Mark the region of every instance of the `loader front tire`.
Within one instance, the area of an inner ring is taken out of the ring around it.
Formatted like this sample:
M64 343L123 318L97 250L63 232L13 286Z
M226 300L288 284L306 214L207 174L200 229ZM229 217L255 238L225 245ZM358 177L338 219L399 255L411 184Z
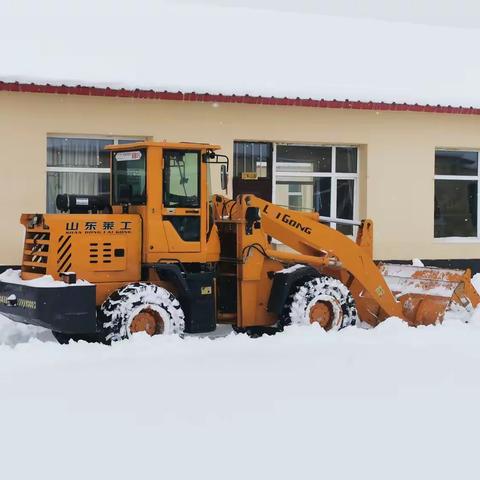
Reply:
M183 334L185 326L185 316L179 302L171 292L155 284L140 282L127 285L114 292L102 304L98 315L101 340L105 343L109 343L130 338L134 333L145 332L151 336L159 334Z
M317 323L326 330L339 330L348 326L353 325L358 321L358 314L353 296L346 286L340 281L334 278L326 276L322 276L307 280L297 285L291 294L283 312L281 319L282 326L293 324L301 324L305 325Z

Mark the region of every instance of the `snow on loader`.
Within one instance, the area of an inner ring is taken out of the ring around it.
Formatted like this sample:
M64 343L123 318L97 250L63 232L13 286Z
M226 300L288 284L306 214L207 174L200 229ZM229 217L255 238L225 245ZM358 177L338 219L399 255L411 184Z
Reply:
M139 331L154 334L211 332L221 323L231 324L236 330L253 333L276 332L291 323L318 323L325 329L339 329L360 321L373 326L390 316L401 317L411 325L432 324L441 321L449 308L470 313L480 300L470 281L471 272L374 263L372 256L373 224L369 219L359 223L356 241L320 222L319 214L289 210L249 194L230 199L220 195L208 196L207 173L215 164L225 190L227 182L228 158L215 152L221 147L207 144L155 142L141 142L106 147L111 153L111 197L108 201L99 196L59 195L56 202L61 214L22 214L21 221L26 230L21 271L8 271L0 276L0 313L15 321L51 328L58 340L80 339L110 342L126 338ZM279 249L272 240L278 240L290 249Z

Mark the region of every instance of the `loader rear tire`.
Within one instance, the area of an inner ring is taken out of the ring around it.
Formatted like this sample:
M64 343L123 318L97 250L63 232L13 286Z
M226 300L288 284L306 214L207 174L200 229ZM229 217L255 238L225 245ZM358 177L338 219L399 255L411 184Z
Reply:
M339 330L351 325L355 325L358 320L358 314L353 296L346 286L340 281L334 278L326 276L322 276L307 280L296 286L289 298L281 318L281 325L284 326L291 324L296 324L305 325L317 323L326 330Z
M101 306L98 315L101 340L105 343L109 343L130 338L135 333L143 331L151 336L159 334L175 334L182 335L185 327L185 316L179 302L171 292L155 284L141 282L128 285L119 289L109 296Z

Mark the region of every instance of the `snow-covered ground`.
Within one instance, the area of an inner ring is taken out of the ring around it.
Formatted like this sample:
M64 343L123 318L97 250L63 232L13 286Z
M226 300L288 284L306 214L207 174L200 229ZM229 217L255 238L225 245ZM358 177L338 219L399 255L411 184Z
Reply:
M353 327L329 334L316 327L292 327L282 334L255 339L233 334L221 339L136 336L130 341L108 346L81 343L59 346L45 331L15 324L1 318L0 325L0 470L2 479L142 479L146 478L191 479L294 479L298 478L361 479L473 479L479 476L478 443L480 428L480 321L467 324L454 320L435 327L410 328L393 318L371 331Z

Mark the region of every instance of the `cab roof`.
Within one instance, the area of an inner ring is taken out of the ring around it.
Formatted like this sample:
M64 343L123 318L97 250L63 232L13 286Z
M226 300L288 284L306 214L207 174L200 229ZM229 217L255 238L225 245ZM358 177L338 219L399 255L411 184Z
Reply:
M218 145L208 144L204 143L184 142L169 142L165 141L161 142L151 141L143 141L139 142L136 142L111 145L104 146L106 150L115 151L130 150L133 148L139 148L154 147L167 149L194 150L218 150L222 148Z

